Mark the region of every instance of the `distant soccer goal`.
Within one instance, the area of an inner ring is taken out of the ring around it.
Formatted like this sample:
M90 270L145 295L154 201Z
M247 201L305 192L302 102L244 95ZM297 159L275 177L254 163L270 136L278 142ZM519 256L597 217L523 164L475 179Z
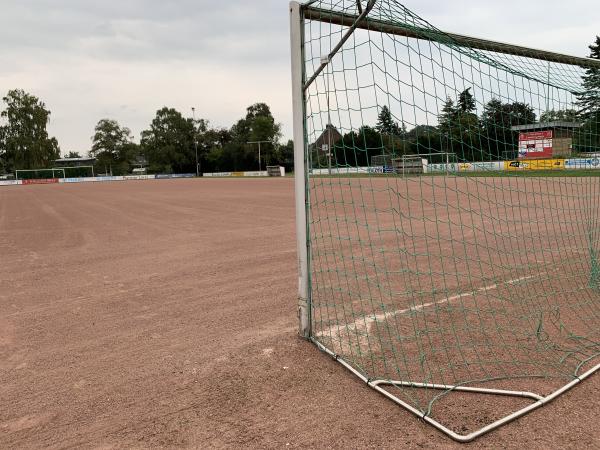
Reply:
M303 5L291 3L292 71L300 333L371 387L457 441L470 441L547 403L600 369L600 170L578 155L600 144L600 109L582 112L581 103L593 97L586 82L600 76L600 60L582 58L443 32L395 0L312 0ZM318 150L327 142L327 159ZM513 170L525 163L530 170ZM588 170L574 171L582 163ZM549 408L545 414L560 413Z
M67 178L77 178L94 177L95 175L94 166L90 165L77 165L79 166L60 167L56 167L55 170L62 170Z
M93 166L76 166L74 167L57 167L45 169L21 169L15 170L15 179L22 180L47 179L73 178L92 177L94 176L94 170Z
M29 169L15 170L15 179L20 180L43 179L47 179L66 178L65 169L61 168L51 168L49 169Z

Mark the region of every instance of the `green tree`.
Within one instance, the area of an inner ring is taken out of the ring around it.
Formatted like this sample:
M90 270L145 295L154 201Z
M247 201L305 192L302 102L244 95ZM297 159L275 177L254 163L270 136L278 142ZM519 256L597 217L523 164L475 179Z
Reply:
M384 105L379 113L376 128L381 134L385 134L399 136L403 134L402 132L403 130L399 125L394 119L388 106Z
M231 142L231 134L229 130L224 128L217 129L208 127L206 131L202 136L200 146L202 146L203 154L203 166L207 172L218 172L231 170L232 166L232 162L228 154L226 156L224 148Z
M406 137L409 144L410 154L419 154L439 152L445 148L442 144L441 133L440 128L429 125L417 125L406 133Z
M126 127L121 127L116 120L108 119L101 119L95 127L92 138L92 147L89 153L92 157L99 158L106 157L113 160L117 159L120 147L124 146L132 141L132 137L130 129Z
M471 88L467 88L459 94L457 105L458 111L461 113L471 113L475 111L476 107L475 100L473 96L470 91Z
M118 175L125 174L129 172L131 162L139 153L139 148L132 140L131 132L129 128L120 126L116 120L108 119L101 119L95 127L92 139L92 147L89 153L92 157L96 158L96 163L99 171L111 169L114 175Z
M384 105L381 110L378 116L378 121L375 128L381 135L382 147L382 154L390 155L393 157L402 155L408 152L408 143L406 139L406 128L403 122L401 127L394 119L388 106Z
M574 140L574 147L577 151L584 152L596 152L600 151L600 68L588 68L582 78L582 82L583 92L578 95L578 100L577 104L580 108L579 112L584 122L581 128L575 133ZM589 46L590 52L590 58L596 59L600 59L600 36L596 36L595 42Z
M258 166L258 156L257 145L247 143L251 141L266 141L270 142L261 145L261 158L263 162L263 168L268 164L277 164L278 155L277 154L278 142L281 136L281 125L276 122L270 110L269 106L264 103L256 103L247 108L245 117L239 120L230 129L231 141L225 147L224 151L231 163L232 170L255 170Z
M573 149L578 152L600 152L600 110L596 112L587 114L584 122L581 128L577 129L574 135L573 142Z
M46 168L52 165L53 161L61 156L58 141L53 137L49 137L47 130L47 125L50 119L50 113L45 104L36 97L18 89L9 91L3 100L6 106L0 113L1 122L0 129L0 165L3 171L12 171L16 169L29 169Z
M578 100L577 104L580 108L579 112L586 120L600 111L600 68L592 67L586 69L585 73L582 78L582 85L583 91L577 96ZM595 42L589 46L590 52L589 58L600 59L600 36L596 36Z
M141 135L141 144L142 150L148 159L150 171L160 173L195 173L195 151L194 144L197 133L194 121L190 118L184 118L180 112L172 108L164 107L156 112L156 116L152 121L148 130L144 130Z
M81 156L79 152L73 151L69 151L66 155L65 157L68 158L81 158Z
M522 102L504 103L497 99L492 99L485 105L481 119L483 137L482 142L485 149L487 149L485 157L491 159L510 159L515 157L517 153L518 143L518 133L511 130L512 126L531 124L536 123L536 116L532 107Z
M438 118L439 128L441 132L449 134L453 129L457 120L458 114L458 110L453 101L449 96L445 102L441 110L441 113Z
M293 172L294 168L294 140L288 140L286 144L285 144L280 147L279 158L279 165L284 166L287 172Z
M386 150L383 145L381 134L375 128L368 126L363 126L356 132L350 131L344 135L342 139L333 146L333 158L332 165L356 167L362 167L371 165L371 157L383 154ZM326 157L320 149L313 149L313 163L318 161L318 165L322 167L327 167L328 163Z
M542 123L557 121L576 122L579 120L579 112L573 109L556 110L552 109L544 112L540 116L539 122Z
M457 102L455 107L453 100L448 98L442 108L440 116L438 117L439 125L439 137L442 151L456 154L460 160L475 161L483 158L480 135L480 124L479 119L475 113L476 105L474 97L470 92L470 88L467 88L459 94Z

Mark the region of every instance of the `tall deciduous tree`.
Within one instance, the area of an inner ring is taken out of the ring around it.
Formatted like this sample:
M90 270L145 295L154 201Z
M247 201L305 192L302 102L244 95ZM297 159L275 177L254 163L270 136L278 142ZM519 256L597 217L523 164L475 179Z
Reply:
M531 106L521 102L505 103L497 99L492 99L485 105L481 120L483 130L485 147L489 149L489 157L493 159L504 159L516 156L518 144L518 133L511 131L511 127L519 125L532 124L536 122L536 115Z
M129 172L131 162L138 156L139 152L138 146L132 141L132 137L130 129L119 124L116 120L108 119L101 119L96 125L92 139L92 147L90 151L90 156L95 157L100 170L111 168L113 174L123 174Z
M573 109L555 110L553 109L543 112L540 116L539 122L543 123L557 121L575 122L579 120L579 112Z
M60 150L56 138L48 136L47 125L50 119L50 113L45 104L36 97L21 90L12 90L2 99L6 106L0 113L0 164L5 171L11 171L17 169L30 169L45 168L51 166L54 160L60 157Z
M116 120L108 119L101 119L95 127L93 136L92 137L92 147L89 154L94 157L100 157L104 155L117 159L119 148L133 141L130 129L126 127L121 127Z
M172 108L164 107L156 112L156 116L152 121L149 129L142 132L141 145L148 159L150 170L161 173L195 173L195 151L194 144L197 132L194 122L191 118L186 118L178 111Z
M230 130L232 141L225 146L224 152L231 161L234 170L255 170L258 166L258 157L257 146L252 144L248 144L249 141L269 141L270 143L265 143L261 145L262 154L261 155L262 161L267 164L271 164L278 163L278 148L277 143L281 136L281 125L276 122L270 110L269 106L264 103L256 103L247 108L245 117L237 121Z

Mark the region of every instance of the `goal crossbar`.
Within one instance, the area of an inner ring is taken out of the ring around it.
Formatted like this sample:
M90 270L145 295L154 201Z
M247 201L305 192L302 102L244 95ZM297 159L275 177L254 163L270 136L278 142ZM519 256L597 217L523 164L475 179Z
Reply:
M418 27L405 26L395 23L366 17L364 12L359 16L348 14L343 14L333 11L328 11L310 6L303 8L304 17L309 20L324 22L346 27L352 27L352 31L357 28L367 30L373 30L393 35L425 40L439 41L442 36L451 44L487 51L531 58L542 59L546 61L589 68L600 68L600 60L570 55L491 40L443 31L435 33L431 30Z

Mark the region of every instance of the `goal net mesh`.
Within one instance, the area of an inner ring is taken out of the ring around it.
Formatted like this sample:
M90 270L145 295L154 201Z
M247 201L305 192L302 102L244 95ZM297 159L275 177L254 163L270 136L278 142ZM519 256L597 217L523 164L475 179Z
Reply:
M600 179L594 152L600 151L600 111L589 106L590 76L600 80L600 69L471 47L445 34L394 0L377 0L366 18L319 73L318 69L349 29L349 24L367 8L367 1L309 1L303 20L305 77L318 74L305 91L305 119L311 324L312 338L369 380L402 380L388 390L425 415L442 418L457 428L485 425L513 410L513 404L493 403L482 417L473 412L486 402L480 398L468 400L465 415L459 404L460 395L448 386L477 386L549 395L598 363L600 348ZM377 174L377 168L404 157L437 154L452 154L452 170L445 170L445 157L436 159L437 169L417 177L403 177L394 172ZM407 31L404 36L393 31L395 26ZM320 150L324 142L330 150L330 156ZM448 389L431 389L432 384L446 385Z

